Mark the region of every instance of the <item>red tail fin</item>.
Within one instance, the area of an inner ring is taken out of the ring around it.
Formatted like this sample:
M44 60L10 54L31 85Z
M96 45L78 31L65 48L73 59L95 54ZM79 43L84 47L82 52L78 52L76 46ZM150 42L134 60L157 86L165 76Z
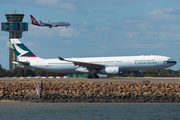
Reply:
M36 20L32 15L30 15L32 23L32 24L40 26L39 25L39 24Z

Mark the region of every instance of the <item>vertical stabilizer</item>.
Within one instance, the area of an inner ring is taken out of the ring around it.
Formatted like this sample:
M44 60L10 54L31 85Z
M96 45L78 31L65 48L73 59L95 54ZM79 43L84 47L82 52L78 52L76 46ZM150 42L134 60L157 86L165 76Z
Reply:
M30 15L32 23L32 24L40 26L40 25L36 19L31 15Z
M40 57L38 57L29 50L19 39L10 39L12 45L16 53L18 58L20 59L18 60L22 59L35 58L36 59Z

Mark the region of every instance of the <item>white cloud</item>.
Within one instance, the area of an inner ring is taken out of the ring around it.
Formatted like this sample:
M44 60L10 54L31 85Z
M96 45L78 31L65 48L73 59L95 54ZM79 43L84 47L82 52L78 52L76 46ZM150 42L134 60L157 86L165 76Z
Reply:
M19 0L15 1L2 1L4 2L13 4L17 4L17 3L28 5L26 4L32 5L34 4L45 7L49 7L63 10L70 10L70 11L79 9L80 10L84 9L90 6L99 4L103 5L101 4L108 5L106 4L117 5L123 5L132 3L141 2L147 2L156 1L154 0L86 0L82 1L78 0ZM103 10L98 10L97 12L108 14L109 14L113 12L112 10L105 9Z
M173 8L169 8L167 9L157 9L147 14L147 15L160 14L164 12L171 12L175 10Z
M158 30L154 31L150 31L146 30L146 31L139 32L144 35L141 36L142 39L144 37L145 40L147 40L151 39L152 42L152 40L156 41L159 40L157 41L171 40L169 41L174 40L180 40L180 36L179 32L174 31L176 32L168 31L167 32L161 31L156 31Z
M72 3L74 2L68 2L65 0L35 0L35 4L43 6L46 6L58 9L66 10L70 10L71 11L76 9L76 6Z
M179 9L168 8L166 9L157 9L145 15L147 16L144 16L150 20L156 20L163 19L171 21L174 21L176 19L180 19L180 15L178 14L173 14L173 12L178 11L180 11Z
M133 17L134 18L129 18L124 22L123 31L125 31L125 36L128 38L138 39L142 41L146 40L150 40L150 39L155 41L156 40L160 41L165 40L179 40L180 38L180 25L178 24L180 20L180 15L176 13L180 13L180 9L177 9L170 8L166 9L158 9L151 12L143 16ZM143 39L145 40L142 40Z
M144 23L153 22L156 20L162 22L163 19L163 22L166 20L170 22L172 22L180 20L180 14L174 14L172 13L177 12L179 13L180 11L180 9L166 8L168 9L157 9L151 12L150 12L143 16L140 16L126 19L124 23L142 23L140 24Z
M85 5L98 4L111 4L120 5L132 3L138 2L142 2L155 1L153 0L97 0L99 1L95 0L84 1L74 0L35 0L36 5L37 4L44 5L53 4L57 4L61 2L62 3L64 2L75 3L79 4L81 6ZM23 0L18 0L21 1L25 1Z
M72 28L62 28L62 27L58 29L60 30L59 35L61 37L78 37L79 36L79 32L76 30Z
M71 10L72 11L76 9L75 5L68 3L63 3L59 4L55 7L60 9Z
M89 23L87 21L83 21L81 24L82 28L83 27L89 26Z
M86 4L110 4L117 5L121 5L133 3L138 2L143 2L154 1L156 0L90 0L88 1L83 1L81 2L85 4L85 3L86 2ZM73 0L75 1L77 0Z
M128 38L132 38L138 35L139 34L141 33L139 32L127 31L126 30L126 35Z
M53 5L58 3L59 2L63 0L35 0L35 3L41 5L49 5L53 4Z
M180 25L169 24L167 25L160 25L160 28L163 29L175 30L179 30L180 32Z
M43 36L53 36L54 34L54 30L55 32L56 28L51 28L51 29L48 27L42 27L31 25L29 28L28 35L30 36L34 36L38 37Z
M79 32L73 28L59 27L55 27L51 28L47 27L31 26L29 29L28 35L31 36L42 37L40 36L47 37L52 37L56 36L65 37L77 37L79 36Z
M180 36L179 32L173 33L175 32L171 33L173 32L159 32L160 36L160 39L167 40L180 40Z

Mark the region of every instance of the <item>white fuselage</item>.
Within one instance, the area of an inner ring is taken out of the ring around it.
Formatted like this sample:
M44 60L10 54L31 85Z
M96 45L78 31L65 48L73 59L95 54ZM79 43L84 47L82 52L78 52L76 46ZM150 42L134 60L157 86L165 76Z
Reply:
M127 71L146 70L159 70L161 69L170 67L176 64L176 61L175 61L170 58L165 56L160 56L152 55L150 56L131 56L113 57L98 57L80 58L64 58L67 60L78 61L96 64L100 64L110 66L119 67L120 69L120 71ZM73 62L61 61L58 59L25 59L22 61L29 61L30 63L30 67L32 68L46 71L51 72L69 73L80 72L88 73L89 71L85 68L83 68L78 66L74 66Z
M43 22L38 24L41 26L49 26L54 27L63 26L67 26L71 25L67 22Z

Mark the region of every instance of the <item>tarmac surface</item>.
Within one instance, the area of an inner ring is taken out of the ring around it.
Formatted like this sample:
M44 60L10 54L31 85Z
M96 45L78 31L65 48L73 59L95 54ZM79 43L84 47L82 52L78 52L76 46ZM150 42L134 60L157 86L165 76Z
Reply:
M1 81L12 80L10 81L15 80L50 80L65 81L84 81L82 82L89 81L97 81L102 82L100 81L110 82L114 82L112 81L117 82L139 82L149 80L147 81L156 82L180 82L180 78L177 77L173 78L164 78L166 77L160 78L156 77L154 78L150 77L152 78L107 78L101 79L103 78L96 79L80 78L0 78L0 83Z

